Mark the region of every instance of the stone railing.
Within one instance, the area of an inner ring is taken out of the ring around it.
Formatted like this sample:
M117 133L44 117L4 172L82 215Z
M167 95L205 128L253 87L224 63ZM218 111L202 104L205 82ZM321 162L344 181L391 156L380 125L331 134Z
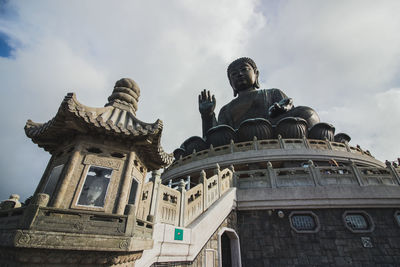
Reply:
M168 167L171 169L195 161L211 157L232 153L253 150L282 149L300 149L323 150L338 151L352 153L358 155L364 155L370 157L372 157L369 151L363 151L361 148L352 146L346 143L331 142L326 140L317 140L304 138L300 139L283 139L278 135L278 139L264 140L257 140L256 138L252 141L237 143L232 142L227 145L216 147L215 148L211 145L209 149L197 152L194 150L192 154L175 161Z
M207 178L204 170L200 174L200 183L188 190L185 189L185 184L183 180L179 183L178 190L169 187L165 185L161 184L161 179L159 175L153 175L150 182L146 183L143 188L142 199L139 204L138 209L138 218L150 220L155 223L164 223L184 227L188 225L192 222L206 210L226 192L227 192L232 185L233 172L229 169L220 170L218 164L213 175Z
M40 231L62 232L67 233L96 234L118 236L136 236L142 238L151 238L153 225L152 224L136 218L134 205L128 205L126 211L126 215L107 214L98 212L64 209L47 207L48 195L39 193L37 198L47 199L47 201L34 201L27 206L8 210L0 211L0 230L11 230L16 229Z
M396 186L400 185L400 176L397 170L390 166L385 168L367 167L359 167L351 161L348 166L340 166L336 167L324 166L317 166L310 160L307 166L303 167L285 168L273 168L269 161L266 169L239 171L234 172L233 184L240 188L249 188L268 187L273 188L303 186L317 186L340 185L357 185L361 186L384 185Z

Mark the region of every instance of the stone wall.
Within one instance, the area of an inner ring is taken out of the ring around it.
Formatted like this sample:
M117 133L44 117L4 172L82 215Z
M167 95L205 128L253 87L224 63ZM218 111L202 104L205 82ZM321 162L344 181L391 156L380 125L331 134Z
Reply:
M289 220L289 215L293 210L283 210L283 218L278 217L278 211L259 210L251 211L239 211L237 217L242 259L242 266L246 267L267 266L400 266L400 227L394 216L396 209L386 208L384 209L363 209L372 219L375 228L372 232L356 233L349 230L344 224L343 213L349 209L316 209L310 210L318 217L320 228L316 233L298 233L292 229ZM372 247L365 246L361 240L366 237L372 242Z
M209 266L205 264L206 254L209 251L214 251L215 255L214 262L214 267L218 266L218 234L223 227L234 229L237 232L237 220L236 211L232 211L229 215L223 222L220 226L214 233L204 246L196 257L194 261L190 262L171 262L163 263L161 262L152 264L152 267L162 267L166 266L170 267L174 266L175 267L200 267Z

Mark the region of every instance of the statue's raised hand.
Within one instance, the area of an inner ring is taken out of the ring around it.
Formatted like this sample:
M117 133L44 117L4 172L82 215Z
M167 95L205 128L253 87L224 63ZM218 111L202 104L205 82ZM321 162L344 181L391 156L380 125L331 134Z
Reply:
M206 91L205 89L200 93L199 98L199 110L202 116L205 115L211 115L214 111L216 104L216 100L214 95L210 96L210 91Z

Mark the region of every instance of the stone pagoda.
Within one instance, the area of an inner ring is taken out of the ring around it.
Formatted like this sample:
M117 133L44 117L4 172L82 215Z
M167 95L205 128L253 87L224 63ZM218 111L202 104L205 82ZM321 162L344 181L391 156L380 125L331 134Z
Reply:
M46 123L27 122L25 128L26 135L34 142L52 155L41 180L29 204L19 208L9 209L2 213L2 219L0 223L0 259L11 266L37 263L43 266L54 264L59 265L71 265L87 264L95 266L134 263L141 255L143 250L152 247L152 224L136 218L136 206L147 172L158 169L171 163L172 156L164 152L160 144L163 125L159 119L154 123L145 123L136 118L140 90L135 81L125 78L117 81L107 104L101 108L92 108L79 103L74 93L69 93L63 100L55 117Z

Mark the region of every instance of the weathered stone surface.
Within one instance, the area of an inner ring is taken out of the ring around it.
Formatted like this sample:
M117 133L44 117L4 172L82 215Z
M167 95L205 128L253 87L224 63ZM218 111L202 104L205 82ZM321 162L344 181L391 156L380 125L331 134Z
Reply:
M241 245L242 259L243 266L310 266L321 266L325 265L334 266L398 266L400 263L398 255L400 243L400 230L394 218L395 209L388 208L376 209L362 209L369 214L375 223L375 230L370 233L353 233L346 228L342 219L345 209L326 209L312 210L319 218L321 229L316 233L296 233L290 226L288 217L279 218L274 211L270 217L267 210L249 211L238 211L238 228ZM372 248L363 247L361 237L369 237L373 244ZM285 214L289 214L292 210L283 210ZM273 244L272 246L266 244Z

